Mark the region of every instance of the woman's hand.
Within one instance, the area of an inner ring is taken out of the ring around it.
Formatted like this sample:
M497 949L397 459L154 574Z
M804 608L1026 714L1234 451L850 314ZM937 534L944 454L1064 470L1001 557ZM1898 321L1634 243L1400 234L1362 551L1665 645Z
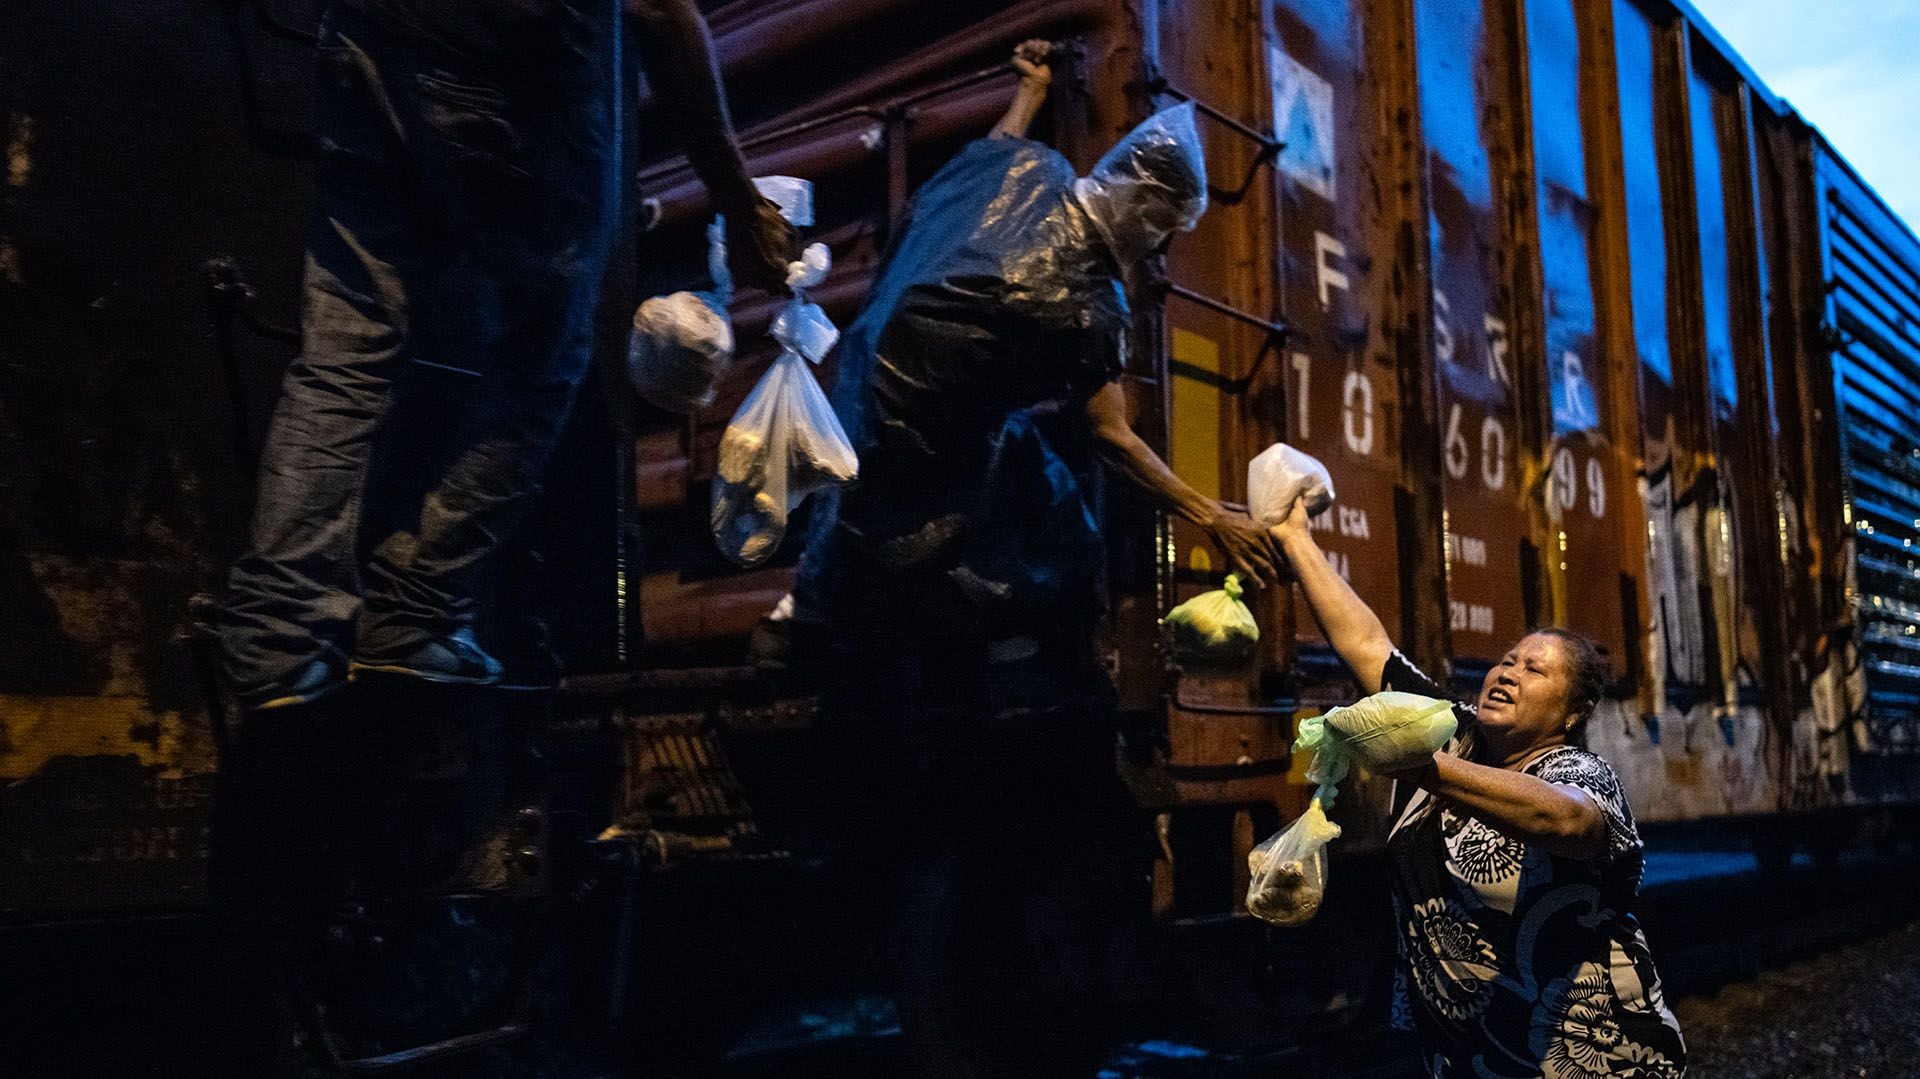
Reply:
M1294 501L1285 520L1270 527L1269 531L1276 546L1283 546L1293 536L1306 534L1310 526L1305 500L1303 496Z

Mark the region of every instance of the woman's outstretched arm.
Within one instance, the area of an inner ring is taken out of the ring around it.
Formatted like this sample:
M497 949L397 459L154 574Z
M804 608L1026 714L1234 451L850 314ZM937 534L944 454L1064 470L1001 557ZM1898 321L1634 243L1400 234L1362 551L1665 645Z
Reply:
M1591 796L1577 786L1551 782L1517 771L1473 763L1444 753L1436 753L1430 763L1415 771L1397 773L1395 778L1413 780L1440 800L1500 832L1561 857L1595 861L1608 854L1607 818Z
M1395 646L1375 613L1336 571L1311 535L1304 500L1296 500L1286 521L1271 528L1271 534L1291 565L1308 606L1330 644L1354 674L1362 689L1369 695L1379 691L1385 662Z

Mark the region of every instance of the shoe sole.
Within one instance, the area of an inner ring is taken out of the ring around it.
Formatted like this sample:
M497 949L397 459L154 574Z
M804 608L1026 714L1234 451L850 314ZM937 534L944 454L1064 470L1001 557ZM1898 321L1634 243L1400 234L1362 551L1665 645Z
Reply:
M241 707L246 711L259 712L272 711L296 707L314 702L331 694L344 687L347 683L346 678L309 690L273 697L258 703L242 703Z
M494 686L500 682L500 674L471 676L424 671L395 664L364 663L356 661L349 665L349 678L356 678L364 674L375 674L399 677L439 684L474 686Z

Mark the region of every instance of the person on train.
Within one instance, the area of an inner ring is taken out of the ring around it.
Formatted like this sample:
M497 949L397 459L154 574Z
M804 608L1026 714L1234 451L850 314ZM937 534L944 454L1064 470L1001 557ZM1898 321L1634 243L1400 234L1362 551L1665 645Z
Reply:
M823 726L864 777L840 786L862 803L848 817L890 823L878 843L919 854L908 924L912 949L904 1013L917 1060L932 1074L1035 1074L1036 1058L1084 1051L1102 1008L1087 982L1106 954L1104 908L1128 888L1107 878L1130 858L1069 858L1064 848L1112 853L1138 838L1114 766L1113 688L1095 650L1103 547L1086 486L1096 458L1149 500L1200 525L1250 582L1276 579L1276 557L1264 528L1188 487L1130 428L1121 384L1131 319L1123 278L1177 233L1193 227L1207 204L1204 158L1189 105L1148 118L1080 178L1062 154L1024 136L1050 85L1047 43L1025 42L1014 53L1021 84L1005 117L990 134L967 145L918 190L892 241L866 307L842 339L833 403L861 459L858 479L816 507L793 598L793 661L824 672ZM1084 1059L1047 1074L1074 1074Z
M249 547L231 570L226 598L213 619L224 676L241 706L257 710L305 704L365 670L439 683L490 684L501 667L473 636L479 570L517 523L537 490L594 352L593 316L612 246L622 186L621 18L631 16L653 94L729 223L736 272L748 283L781 290L794 243L789 225L750 182L731 128L707 26L694 0L349 0L332 6L320 29L315 220L306 262L302 355L289 367L263 449ZM481 374L470 437L400 529L365 537L373 552L364 566L358 552L370 463L407 457L375 446L408 438L386 422L416 360ZM495 326L491 344L440 340L434 326ZM492 288L449 288L455 275L475 268Z
M1606 760L1582 747L1582 733L1605 691L1606 663L1590 640L1563 629L1545 628L1522 637L1486 675L1474 705L1455 702L1460 732L1447 748L1394 778L1396 817L1387 842L1401 963L1396 973L1394 1019L1417 1034L1429 1074L1436 1077L1585 1079L1604 1076L1677 1077L1685 1071L1686 1050L1675 1016L1665 1002L1651 952L1633 913L1643 868L1642 846L1619 778ZM1392 689L1433 697L1449 696L1397 650L1377 616L1330 564L1311 534L1304 502L1296 502L1285 521L1271 529L1319 626L1366 694Z

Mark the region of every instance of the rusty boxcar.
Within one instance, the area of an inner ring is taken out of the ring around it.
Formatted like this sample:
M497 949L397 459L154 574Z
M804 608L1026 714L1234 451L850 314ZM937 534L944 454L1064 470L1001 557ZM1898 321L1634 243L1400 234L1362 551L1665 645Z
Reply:
M1135 290L1136 339L1124 384L1139 429L1201 493L1237 502L1251 454L1284 439L1328 463L1341 499L1315 526L1330 557L1420 664L1470 683L1528 626L1571 625L1604 645L1613 682L1589 737L1620 771L1643 822L1725 820L1767 830L1823 812L1902 813L1920 798L1920 388L1920 242L1835 152L1680 0L738 0L707 5L753 169L812 178L835 271L816 296L843 325L855 310L915 184L999 116L1013 85L1003 57L1027 36L1065 43L1041 134L1082 167L1153 106L1191 99L1203 113L1214 209ZM188 596L216 585L246 520L249 451L290 344L304 214L305 4L174 2L94 20L29 1L0 43L0 117L8 150L0 221L0 917L17 924L198 909L215 741L181 639ZM743 573L711 549L704 510L720 429L771 357L764 299L735 312L743 354L714 405L687 421L648 411L618 385L623 320L638 297L694 281L706 197L682 162L640 143L632 259L615 273L604 323L609 372L574 429L533 546L546 552L537 596L567 675L555 697L572 728L618 735L609 813L639 816L676 858L777 860L806 816L807 685L748 665L747 638L789 587L794 552ZM1131 766L1161 852L1146 901L1168 923L1232 917L1248 845L1303 804L1307 787L1287 748L1297 721L1354 690L1286 589L1259 599L1263 651L1237 676L1185 674L1169 663L1158 620L1223 573L1201 534L1115 494L1099 499L1109 555L1104 647L1130 730L1150 732ZM1379 839L1382 790L1350 801L1352 849Z

